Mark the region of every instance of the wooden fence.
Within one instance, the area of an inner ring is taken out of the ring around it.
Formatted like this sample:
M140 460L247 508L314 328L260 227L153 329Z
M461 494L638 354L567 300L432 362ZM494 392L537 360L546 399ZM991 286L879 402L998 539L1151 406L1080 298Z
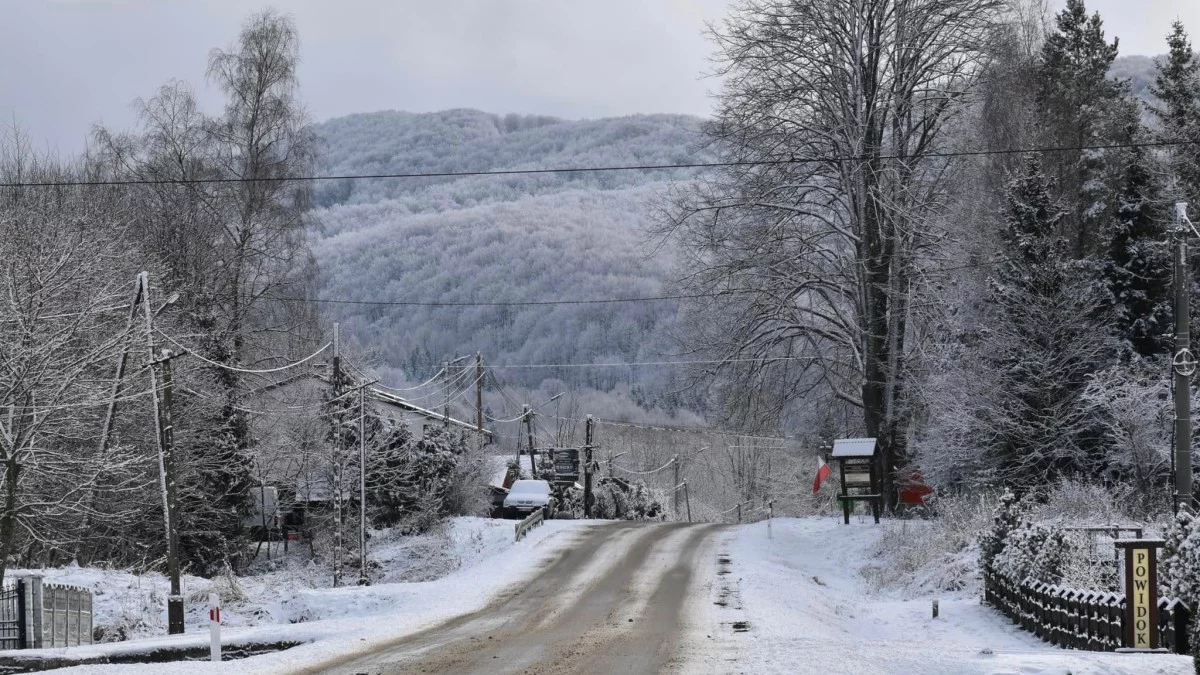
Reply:
M998 574L984 573L984 600L1026 630L1059 647L1096 651L1112 651L1122 646L1126 598L1120 593L1074 589L1028 580L1016 583ZM1191 613L1187 605L1176 599L1160 598L1159 603L1159 642L1162 647L1178 654L1189 654L1189 632Z

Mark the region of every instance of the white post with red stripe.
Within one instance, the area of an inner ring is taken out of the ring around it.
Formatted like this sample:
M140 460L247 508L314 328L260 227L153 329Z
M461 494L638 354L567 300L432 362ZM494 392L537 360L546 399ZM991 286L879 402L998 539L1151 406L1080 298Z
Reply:
M219 595L215 593L210 593L209 601L210 639L211 639L210 648L211 661L218 662L221 660L221 643L220 632L221 612Z

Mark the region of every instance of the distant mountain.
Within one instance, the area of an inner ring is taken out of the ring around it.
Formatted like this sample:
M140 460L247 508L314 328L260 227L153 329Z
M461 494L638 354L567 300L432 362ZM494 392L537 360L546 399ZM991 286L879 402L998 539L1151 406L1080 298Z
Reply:
M673 262L669 249L649 257L643 231L661 193L671 182L694 179L693 171L566 172L532 175L345 181L320 186L316 196L314 249L323 272L321 295L331 298L420 302L496 302L578 298L634 297L660 294ZM676 115L647 115L583 121L454 110L428 114L385 112L347 116L318 125L324 174L425 173L684 163L706 158L698 153L700 119ZM335 306L347 335L411 378L426 377L444 358L480 351L493 363L624 362L658 360L672 349L667 333L677 309L671 301L634 304L465 307ZM603 390L648 379L648 372L621 368L594 370L564 369L504 370L505 379L534 387L548 377Z

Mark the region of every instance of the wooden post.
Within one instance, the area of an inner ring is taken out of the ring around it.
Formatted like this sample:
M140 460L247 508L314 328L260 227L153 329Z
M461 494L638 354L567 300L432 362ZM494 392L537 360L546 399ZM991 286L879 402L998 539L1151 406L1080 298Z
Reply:
M531 459L531 477L538 480L537 453L534 444L534 439L532 427L532 420L533 414L531 409L526 404L523 414L527 432L528 444L528 449Z
M1126 604L1124 622L1123 648L1117 651L1145 652L1159 649L1159 623L1157 561L1157 549L1166 545L1163 539L1127 539L1115 541L1115 546L1124 550L1126 566L1125 585Z
M742 522L742 504L738 503L736 507L737 513L737 522L740 523Z
M840 481L842 500L842 504L844 515L844 524L849 525L852 506L849 496L849 492L846 481L845 461L839 461Z
M586 417L585 430L584 485L584 517L589 519L592 517L593 503L593 472L592 468L593 458L593 450L594 420L591 414Z

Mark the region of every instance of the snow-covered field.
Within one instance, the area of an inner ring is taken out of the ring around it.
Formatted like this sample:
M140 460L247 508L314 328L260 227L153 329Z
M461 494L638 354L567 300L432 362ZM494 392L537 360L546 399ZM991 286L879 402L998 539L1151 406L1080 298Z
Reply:
M721 565L709 598L711 610L711 638L697 646L704 658L697 672L782 673L919 673L923 675L1010 674L1132 675L1137 674L1193 675L1192 659L1173 655L1129 655L1060 650L1016 629L1007 619L980 603L978 593L970 590L928 595L906 590L882 590L870 580L870 567L888 562L872 555L878 538L885 528L920 528L929 524L915 521L887 522L877 527L864 519L845 527L839 518L780 519L738 527L716 549L729 563ZM932 619L932 600L939 600L940 618Z
M223 637L225 645L295 641L307 643L286 651L222 664L224 672L253 673L286 672L334 654L352 653L393 637L425 628L452 616L482 608L497 592L535 573L540 563L570 544L573 533L590 525L585 521L549 521L529 533L520 543L513 544L513 521L458 517L447 527L445 549L434 555L434 566L460 565L457 570L436 580L382 583L367 587L315 588L315 580L289 565L261 576L238 578L234 584L244 600L225 603ZM47 582L80 585L94 589L98 625L137 626L134 636L164 635L167 582L161 575L140 575L92 569L68 568L43 571ZM184 636L156 637L70 649L0 652L4 655L49 656L83 659L101 655L208 645L206 597L211 588L229 594L229 582L186 577L183 583L188 606L187 632ZM386 576L416 578L430 565L415 554L429 555L436 542L397 538L388 545L381 543L372 555L385 565ZM69 672L145 672L164 673L213 671L211 663L177 663L136 666L81 666Z

